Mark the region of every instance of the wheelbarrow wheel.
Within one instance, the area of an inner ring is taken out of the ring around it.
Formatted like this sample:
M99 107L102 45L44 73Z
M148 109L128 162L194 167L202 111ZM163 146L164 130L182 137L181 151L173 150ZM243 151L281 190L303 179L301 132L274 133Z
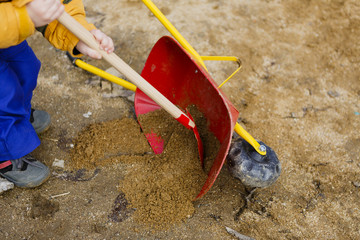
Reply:
M275 152L269 147L259 140L258 142L266 147L266 155L264 156L257 153L255 149L248 143L244 139L239 138L232 143L230 150L227 156L227 162L228 168L232 176L240 180L246 187L251 188L260 188L267 187L271 185L277 180L280 175L281 171L281 165Z

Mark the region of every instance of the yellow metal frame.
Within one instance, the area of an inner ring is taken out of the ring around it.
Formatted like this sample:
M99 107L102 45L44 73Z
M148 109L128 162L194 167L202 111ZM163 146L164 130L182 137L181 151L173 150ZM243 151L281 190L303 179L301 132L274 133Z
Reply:
M229 80L242 68L242 64L241 60L236 57L232 56L201 56L201 59L205 61L233 61L238 63L238 68L222 83L218 86L218 90L219 89Z
M222 83L217 87L220 88L230 79L241 69L242 65L241 61L237 57L231 56L200 56L195 50L178 31L162 13L155 5L151 0L141 0L157 18L164 26L173 36L180 44L185 49L200 63L203 68L207 71L204 61L232 61L238 63L238 68ZM74 62L75 65L87 71L97 75L112 82L132 91L136 91L136 86L133 84L123 79L117 77L102 70L91 65L86 63L80 59L75 59ZM237 122L233 130L238 134L254 148L258 153L262 155L266 155L266 150L262 148L260 144Z
M79 67L89 72L99 76L116 84L122 86L127 89L135 92L137 87L133 84L125 80L115 76L103 70L86 63L80 59L75 59L74 64Z

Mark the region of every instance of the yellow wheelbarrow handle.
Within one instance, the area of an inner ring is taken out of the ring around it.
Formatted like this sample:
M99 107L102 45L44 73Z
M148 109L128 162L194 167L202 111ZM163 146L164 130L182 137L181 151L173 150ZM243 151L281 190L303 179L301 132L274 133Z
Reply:
M121 78L115 76L105 71L89 64L85 62L80 59L76 59L74 62L75 65L89 72L99 76L114 83L123 87L127 89L135 92L136 90L136 86L133 84Z

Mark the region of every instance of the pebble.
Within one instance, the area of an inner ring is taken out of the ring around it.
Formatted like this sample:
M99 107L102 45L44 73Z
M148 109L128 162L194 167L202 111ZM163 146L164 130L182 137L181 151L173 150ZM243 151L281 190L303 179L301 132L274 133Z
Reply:
M227 232L235 237L240 240L254 240L253 238L246 236L228 227L225 227L225 228Z
M64 164L64 160L56 159L56 157L52 165L54 167L64 168L65 162Z
M51 78L52 80L57 81L59 80L59 76L57 73L55 76L54 74Z
M87 113L83 114L83 117L88 118L92 115L92 112L88 111Z
M333 98L339 97L341 95L336 91L331 91L331 90L327 92L328 95Z
M14 184L3 178L0 178L0 194L6 191L14 188Z
M360 187L360 182L353 182L353 185L358 188Z
M134 102L135 97L135 93L133 93L133 94L127 97L127 98L130 102Z
M104 91L111 92L112 90L112 83L107 80L102 80L101 83L101 90Z
M85 83L91 86L100 86L101 84L101 77L97 76L92 76L92 77L85 81Z

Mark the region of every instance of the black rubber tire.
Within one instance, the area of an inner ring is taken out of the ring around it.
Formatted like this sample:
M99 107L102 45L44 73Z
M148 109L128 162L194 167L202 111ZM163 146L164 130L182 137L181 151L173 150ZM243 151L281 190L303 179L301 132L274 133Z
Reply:
M265 146L267 154L263 156L256 152L254 148L248 143L240 138L232 143L231 147L227 156L227 165L230 172L232 176L240 180L246 187L253 188L260 188L267 187L271 185L277 180L280 175L281 171L281 165L275 152L269 147L262 142L258 141L260 144Z

